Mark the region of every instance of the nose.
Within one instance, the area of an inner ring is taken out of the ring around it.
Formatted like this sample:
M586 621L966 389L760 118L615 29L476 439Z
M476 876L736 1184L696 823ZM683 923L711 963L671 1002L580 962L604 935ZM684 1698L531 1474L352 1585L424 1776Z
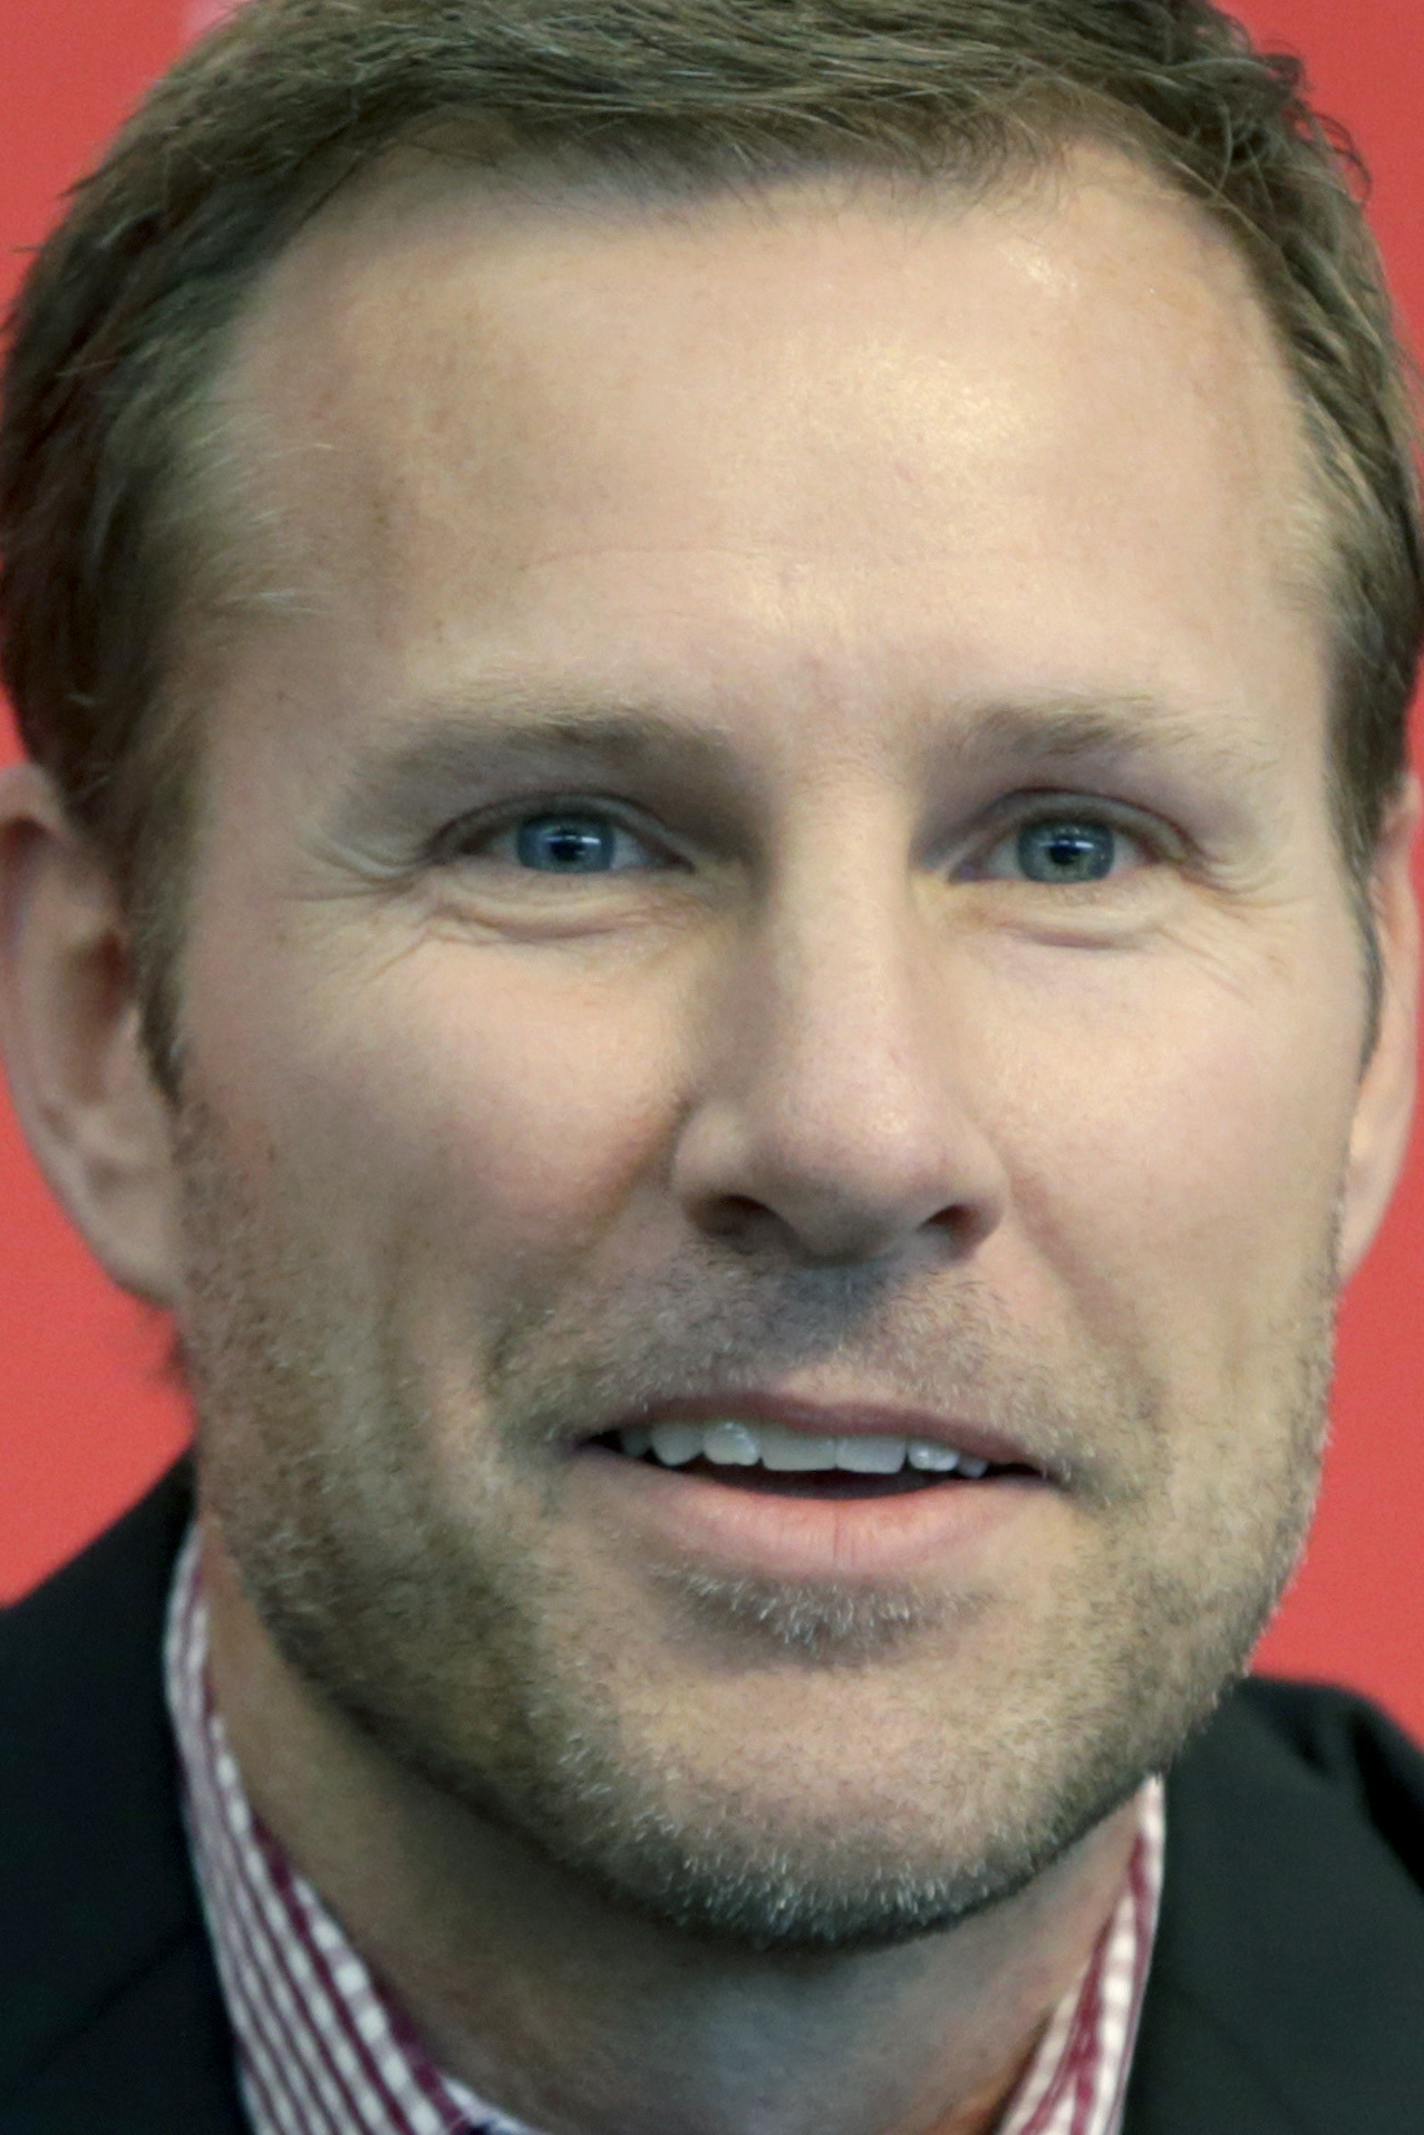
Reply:
M914 888L901 873L894 893L886 889L883 857L877 888L866 870L785 886L727 957L704 1003L702 1070L675 1149L673 1178L682 1205L704 1234L806 1262L847 1263L883 1258L910 1244L960 1258L982 1243L1003 1218L1007 1173L984 1123L983 1089L973 1089L972 1046L956 1044L953 957L944 926L917 906Z

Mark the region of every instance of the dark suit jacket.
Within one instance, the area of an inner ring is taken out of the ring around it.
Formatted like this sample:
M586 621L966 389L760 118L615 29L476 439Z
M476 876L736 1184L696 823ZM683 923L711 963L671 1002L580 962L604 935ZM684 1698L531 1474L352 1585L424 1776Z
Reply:
M1339 1691L1254 1680L1236 1690L1169 1776L1167 1865L1162 1915L1129 2097L1125 2135L1424 2135L1424 1757L1375 1707ZM161 1684L161 1627L172 1563L191 1506L188 1472L181 1464L144 1503L57 1578L0 1619L0 2135L242 2135L227 2024L195 1895L175 1799L175 1768Z

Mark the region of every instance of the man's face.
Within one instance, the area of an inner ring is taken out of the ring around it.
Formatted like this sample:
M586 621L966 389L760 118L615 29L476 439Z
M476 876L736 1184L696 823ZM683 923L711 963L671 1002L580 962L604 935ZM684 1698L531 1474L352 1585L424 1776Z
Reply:
M1285 571L1302 469L1288 392L1238 267L1182 207L1115 163L1085 155L1062 186L974 208L815 189L667 213L480 207L458 179L410 174L313 230L277 272L247 330L225 394L265 484L266 536L291 612L257 614L225 652L211 711L211 820L184 976L189 1086L179 1141L186 1259L177 1286L215 1529L282 1651L401 1759L635 1909L749 1947L866 1949L922 1932L1019 1886L1168 1758L1245 1661L1298 1553L1315 1496L1364 1013L1363 960L1328 822L1324 635ZM642 1403L730 1387L835 1403L911 1404L1001 1430L1067 1474L900 1576L780 1577L649 1514L634 1468L595 1476L574 1442ZM644 755L555 738L533 755L497 738L553 705L575 718L653 711L674 731ZM464 734L418 778L382 768L433 717Z

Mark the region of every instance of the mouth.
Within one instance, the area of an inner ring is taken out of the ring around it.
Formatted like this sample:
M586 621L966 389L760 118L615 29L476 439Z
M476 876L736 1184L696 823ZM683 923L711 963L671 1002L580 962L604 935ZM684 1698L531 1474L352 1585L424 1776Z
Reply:
M1035 1469L1019 1463L994 1463L970 1459L955 1466L928 1470L905 1463L896 1469L880 1473L850 1470L834 1465L812 1468L780 1469L766 1465L762 1458L748 1461L713 1458L703 1451L675 1461L664 1460L652 1446L634 1451L625 1441L651 1435L609 1431L585 1444L639 1465L745 1494L833 1502L857 1500L873 1501L929 1492L963 1492L1007 1478L1042 1480Z
M1026 1518L1057 1518L1064 1493L1039 1470L1017 1461L997 1462L916 1440L920 1459L937 1467L911 1465L907 1450L876 1436L807 1443L779 1448L765 1429L734 1436L743 1427L730 1422L707 1429L669 1426L661 1454L648 1430L608 1431L579 1445L570 1466L578 1499L604 1545L626 1570L659 1563L668 1569L697 1563L726 1572L864 1588L914 1574L967 1577L997 1536ZM796 1459L795 1467L772 1467L761 1455ZM833 1454L880 1467L841 1468Z

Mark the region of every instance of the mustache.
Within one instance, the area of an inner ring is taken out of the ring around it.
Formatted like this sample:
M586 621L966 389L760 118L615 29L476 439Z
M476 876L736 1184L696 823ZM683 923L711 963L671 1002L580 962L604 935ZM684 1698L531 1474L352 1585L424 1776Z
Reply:
M484 1392L513 1452L535 1440L558 1447L640 1407L742 1385L833 1401L864 1400L970 1418L1005 1430L1035 1458L1091 1484L1113 1466L1121 1486L1124 1459L1151 1437L1161 1396L1147 1383L1126 1384L1083 1345L1018 1325L980 1278L955 1269L910 1285L902 1269L798 1269L765 1274L675 1266L611 1287L576 1281L556 1298L512 1311L490 1343Z

